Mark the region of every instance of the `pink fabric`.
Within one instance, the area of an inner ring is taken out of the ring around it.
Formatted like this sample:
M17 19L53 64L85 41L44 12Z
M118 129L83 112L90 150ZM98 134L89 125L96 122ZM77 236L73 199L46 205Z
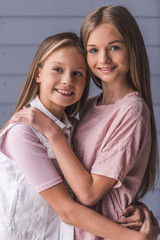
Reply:
M97 99L93 97L88 102L81 116L80 121L76 127L73 139L74 149L78 157L89 172L99 175L117 179L117 182L115 185L97 205L92 208L101 213L105 216L113 220L116 220L120 211L133 202L141 183L148 162L151 144L150 117L149 109L138 92L134 92L127 95L123 98L119 100L114 104L97 106ZM97 238L93 235L77 229L75 231L76 235L76 239L85 239L89 240L94 239L100 239L102 238Z
M5 141L3 145L2 152L10 158L16 161L17 164L21 169L26 177L31 183L38 192L40 192L61 182L62 180L55 167L53 163L51 158L48 157L46 148L41 144L39 139L34 132L30 127L23 123L18 123L11 128L7 131Z

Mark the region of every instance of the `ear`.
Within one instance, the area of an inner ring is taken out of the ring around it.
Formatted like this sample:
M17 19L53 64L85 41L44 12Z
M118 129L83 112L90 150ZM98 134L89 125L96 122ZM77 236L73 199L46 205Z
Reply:
M38 84L39 83L41 82L40 75L41 68L39 67L38 67L35 74L35 80Z

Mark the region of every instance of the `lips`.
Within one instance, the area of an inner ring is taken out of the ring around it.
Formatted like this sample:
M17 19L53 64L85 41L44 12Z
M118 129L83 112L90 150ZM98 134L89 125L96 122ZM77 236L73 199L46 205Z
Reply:
M64 96L70 96L74 94L75 93L67 90L59 89L55 89L56 92Z
M100 67L102 68L99 67L98 69L103 72L110 72L118 66L114 66L112 67Z

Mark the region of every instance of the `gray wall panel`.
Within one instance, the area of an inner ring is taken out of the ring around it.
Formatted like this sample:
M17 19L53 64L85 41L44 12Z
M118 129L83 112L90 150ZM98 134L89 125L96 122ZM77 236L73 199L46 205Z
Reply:
M0 0L0 15L3 16L48 16L52 15L59 16L78 16L76 15L82 16L86 15L91 9L104 5L112 4L115 5L123 5L127 7L131 10L134 15L139 16L159 16L160 6L160 0L126 0L90 0L86 0L81 1L75 0L44 0L33 0L35 1L29 0L26 1L22 0Z
M0 96L0 103L3 104L7 103L8 104L16 104L17 101L21 91L23 85L26 77L25 75L20 75L14 74L16 75L11 74L9 75L0 75L0 89L1 93Z
M71 17L66 17L68 18L62 17L28 17L16 18L10 17L12 18L8 18L4 17L6 18L0 18L0 33L1 31L0 40L0 44L39 44L45 37L61 32L68 31L72 31L78 33L79 33L79 28L81 24L82 18L78 17L73 18Z
M1 45L0 48L0 73L3 74L22 74L28 72L29 67L34 56L37 50L37 46L32 46L28 45L28 46L19 45L13 46L15 45Z
M50 17L44 16L46 17L17 17L19 18L13 17L0 17L0 44L39 44L45 37L59 32L68 31L72 31L79 34L80 26L84 17L54 17ZM138 17L136 19L139 25L143 35L146 45L160 45L160 17L153 18L146 18Z

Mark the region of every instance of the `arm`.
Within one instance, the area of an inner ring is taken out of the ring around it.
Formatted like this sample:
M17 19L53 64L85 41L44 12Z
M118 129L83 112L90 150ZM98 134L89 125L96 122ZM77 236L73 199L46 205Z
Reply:
M114 129L114 133L110 136L108 142L108 136L106 132L106 142L103 143L103 149L99 152L92 169L95 174L90 173L84 168L71 149L63 133L59 127L51 121L46 119L39 115L41 117L36 117L36 112L34 122L32 126L34 127L38 127L49 140L63 173L69 184L79 200L85 205L90 206L95 204L116 184L116 188L120 186L128 173L133 169L133 166L137 168L136 179L137 185L134 194L138 191L140 182L142 181L144 171L147 163L147 159L149 148L145 150L146 143L150 144L147 136L147 125L145 130L144 125L148 123L147 119L142 117L140 113L136 115L137 109L131 108L123 118L119 125L119 127ZM138 172L138 165L142 163L142 173ZM101 166L101 170L97 167L100 162ZM48 124L44 126L43 121L48 122ZM117 185L115 179L119 180ZM144 158L143 160L142 152L144 153ZM38 123L41 119L42 124ZM109 175L111 171L113 175ZM135 118L132 117L134 113ZM120 166L116 167L118 163ZM92 147L91 143L89 147ZM138 150L142 148L142 151Z
M116 179L107 177L102 175L91 174L86 170L77 158L70 147L63 133L59 127L53 122L43 114L36 109L26 109L26 111L22 111L16 115L15 120L20 121L25 121L33 127L44 134L49 140L51 144L53 151L56 156L58 162L64 175L73 191L76 195L80 202L85 205L90 206L96 204L113 186L116 182ZM119 142L118 138L124 139L122 145L128 143L128 138L124 138L124 131L129 133L127 136L132 134L135 128L135 119L134 119L131 111L128 117L124 119L120 127L119 132L115 131L114 138L110 140L109 144L105 145L104 155L102 151L101 157L108 156L104 160L103 165L107 164L109 166L107 161L111 158L116 159L120 158L119 154L115 146ZM130 155L128 155L127 164L122 160L123 154L119 162L122 161L121 166L126 166L119 170L123 175L125 178L126 173L129 172L135 162L136 156L132 157L132 163L131 160ZM115 166L116 162L112 160L112 168ZM131 148L133 143L130 143ZM137 142L135 150L138 144ZM110 151L111 148L114 151ZM136 154L136 149L135 153Z
M104 238L108 238L112 240L129 240L127 239L134 240L156 240L158 235L160 231L158 223L154 217L147 211L145 211L145 220L140 231L141 232L137 232L126 228L124 228L108 219L95 212L90 209L83 206L73 201L65 187L63 183L61 183L40 193L48 203L54 208L57 213L65 223L69 224L87 231ZM151 221L153 217L153 222Z
M84 230L100 236L106 238L124 240L132 239L141 240L154 239L155 233L158 234L158 226L156 223L156 227L153 227L149 221L144 229L139 233L135 232L128 229L125 229L119 225L109 220L95 212L75 202L74 202L66 188L62 182L54 185L54 186L39 192L42 196L51 206L54 209L64 222L71 224ZM26 177L33 175L29 178L34 187L36 184L34 180L36 173L35 171L31 173L29 165L33 164L35 156L34 152L32 154L31 147L34 142L35 144L36 150L41 158L42 162L45 150L42 145L42 149L38 146L40 145L36 139L36 136L32 136L34 134L31 129L29 130L27 126L17 125L9 135L7 134L6 140L10 146L8 149L8 154L12 155L14 159L20 167L22 167ZM43 175L43 169L39 168L35 160L36 171L40 172L40 179L37 180L38 184ZM27 161L25 161L25 165L21 162L24 157L24 151L26 156ZM46 156L45 165L48 160ZM153 234L153 230L153 229L157 231ZM17 139L17 130L19 134ZM27 150L29 146L30 151ZM14 145L14 148L10 147ZM17 142L15 143L15 138Z
M91 174L87 171L77 158L70 146L64 134L60 128L49 118L37 109L31 108L22 110L14 116L14 121L23 121L30 125L34 128L39 131L47 137L50 142L53 151L56 157L60 167L67 181L75 194L81 203L85 205L90 206L96 204L110 189L116 183L116 179L109 178L101 175ZM13 123L13 118L12 121Z
M50 128L50 132L49 130L46 135L51 145L60 167L64 175L72 189L75 194L81 203L85 204L83 205L91 206L95 204L112 188L116 181L115 179L110 178L103 176L89 173L84 167L78 159L71 148L66 139L66 138L63 133L59 128L58 131L59 131L58 136L56 132L56 135ZM56 127L54 127L55 131Z

